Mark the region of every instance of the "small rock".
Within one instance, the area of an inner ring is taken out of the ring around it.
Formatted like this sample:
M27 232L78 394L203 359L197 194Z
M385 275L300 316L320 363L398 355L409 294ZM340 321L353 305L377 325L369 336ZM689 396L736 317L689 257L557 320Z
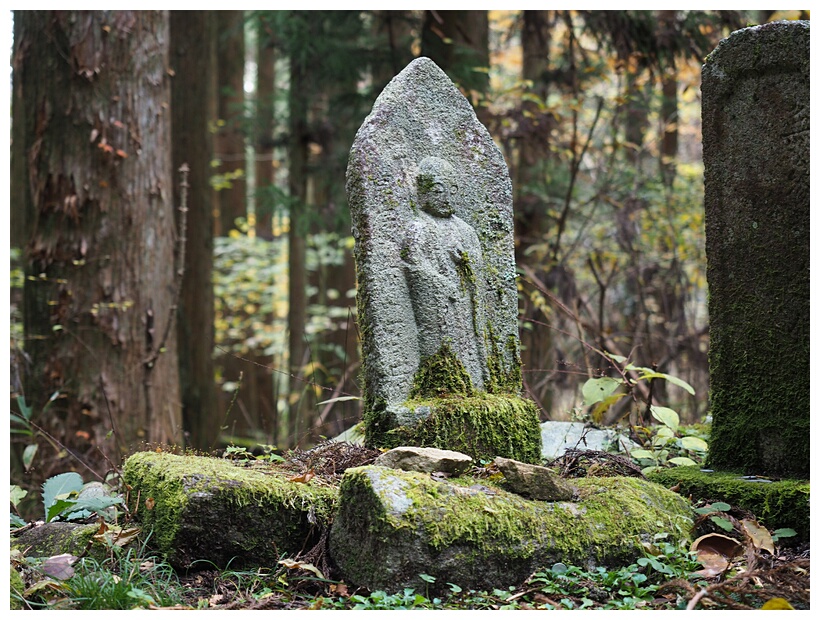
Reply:
M472 458L459 452L434 448L414 447L399 447L392 449L378 457L373 464L379 466L407 471L414 471L426 473L443 472L457 476L468 470L472 462Z
M503 474L510 490L516 493L536 500L557 501L567 501L572 499L575 489L547 468L500 457L496 457L494 463Z

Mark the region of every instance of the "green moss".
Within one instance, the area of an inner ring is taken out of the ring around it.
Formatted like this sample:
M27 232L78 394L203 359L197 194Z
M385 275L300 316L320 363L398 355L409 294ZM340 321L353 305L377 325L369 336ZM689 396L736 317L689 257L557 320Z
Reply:
M539 415L535 404L520 397L514 392L516 375L499 370L492 374L488 393L476 391L464 366L448 344L444 343L437 353L423 360L414 380L409 399L402 406L414 411L429 410L429 415L413 426L396 426L386 403L367 403L364 415L366 446L390 448L405 445L425 446L460 451L478 460L492 460L496 455L531 463L539 463L541 458L541 440ZM493 357L498 360L496 368L501 364L497 352ZM520 366L518 366L518 383L520 387Z
M453 450L464 453L479 461L488 461L500 456L530 463L539 463L541 459L541 439L539 418L535 404L520 397L507 395L480 394L476 396L452 396L445 398L422 398L409 400L404 405L413 410L428 406L430 415L412 427L402 426L388 430L383 435L383 447L396 447L402 445L411 445Z
M12 565L10 568L10 610L20 610L24 609L23 603L21 599L26 588L22 578L16 568Z
M751 512L768 528L773 529L788 527L794 529L802 540L809 540L809 505L810 487L809 482L797 480L784 480L773 482L752 482L740 479L740 474L723 472L702 472L699 467L676 467L660 470L649 474L648 478L666 487L679 486L679 493L694 500L723 501Z
M469 254L465 251L462 251L456 263L456 267L459 277L462 291L470 293L473 304L475 307L475 302L474 295L476 280Z
M486 385L487 392L498 394L519 394L522 385L521 364L518 346L518 341L515 335L511 334L508 338L506 345L508 357L513 360L511 366L505 366L504 357L491 325L487 326L487 343L488 349L487 364L490 378Z
M417 186L419 195L428 193L432 191L435 185L436 180L434 175L428 174L419 174L417 177Z
M80 555L88 550L90 556L101 559L105 557L107 551L103 543L94 543L89 546L94 536L98 531L98 526L64 522L53 522L44 524L22 533L19 538L12 538L11 543L12 548L18 548L29 556L40 557L47 557L67 553L75 555Z
M448 343L444 342L437 353L422 360L420 367L415 376L410 395L411 398L433 398L445 396L472 396L474 392L471 380L463 364L452 350Z
M247 469L218 458L173 455L165 453L143 452L132 456L125 462L123 473L125 482L132 487L131 500L141 502L132 508L143 527L152 533L151 543L175 565L188 567L195 560L209 560L218 565L237 564L275 565L281 553L298 553L305 545L315 541L321 528L327 525L335 509L337 492L335 488L289 482L284 474ZM145 504L148 497L154 499L150 511Z

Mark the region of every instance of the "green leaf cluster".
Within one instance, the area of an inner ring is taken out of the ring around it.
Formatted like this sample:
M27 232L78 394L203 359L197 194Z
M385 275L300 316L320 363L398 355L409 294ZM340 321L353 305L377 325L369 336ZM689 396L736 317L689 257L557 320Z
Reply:
M680 435L680 418L677 412L671 408L657 405L650 405L649 409L652 417L660 424L653 429L643 429L646 439L644 447L630 451L630 456L642 466L644 473L648 473L660 467L679 465L695 465L702 462L709 445L703 438L693 435ZM617 367L619 377L598 377L587 380L581 388L585 406L592 407L592 418L599 422L606 411L620 399L634 393L635 386L641 381L663 380L683 389L693 396L695 392L691 385L679 378L653 369L634 365L625 357L608 353L602 353Z
M43 485L42 491L46 522L51 522L61 518L68 520L78 520L88 518L94 513L110 520L113 516L111 510L115 506L123 503L122 497L114 495L108 487L100 483L93 482L85 484L80 475L75 472L67 472L48 479Z

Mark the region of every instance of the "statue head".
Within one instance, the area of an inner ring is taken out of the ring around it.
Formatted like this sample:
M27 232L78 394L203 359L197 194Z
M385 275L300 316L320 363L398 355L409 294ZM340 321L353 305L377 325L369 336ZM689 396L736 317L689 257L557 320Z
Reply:
M454 212L454 200L458 187L453 166L445 160L435 157L427 157L420 162L417 178L418 196L423 210L431 215L443 218L450 217Z

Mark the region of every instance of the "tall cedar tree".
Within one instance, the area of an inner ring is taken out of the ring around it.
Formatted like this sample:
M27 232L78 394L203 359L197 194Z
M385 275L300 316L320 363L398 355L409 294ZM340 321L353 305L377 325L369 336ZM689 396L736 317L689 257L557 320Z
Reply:
M25 347L34 371L27 378L25 395L37 414L51 394L58 394L41 426L88 465L100 464L102 451L116 464L120 455L141 441L181 443L182 429L175 332L169 324L174 314L174 219L170 133L169 19L166 11L18 11L14 17L19 26L14 65L19 73L24 105L24 136L31 196L25 207L32 235L26 248ZM77 462L52 460L50 466L62 468Z
M218 207L217 234L224 236L235 227L235 219L247 216L246 203L246 180L247 176L243 124L245 98L244 91L245 47L244 30L245 18L244 11L216 11L217 27L217 90L219 120L224 122L216 137L216 158L222 163L216 172L231 177L230 186L218 191Z
M209 182L211 173L210 156L213 150L213 139L209 127L216 117L215 50L215 16L213 11L170 11L171 64L174 74L171 93L173 170L179 170L184 163L189 167L184 275L179 306L177 329L184 428L189 446L205 451L213 447L219 432L219 424L214 376L214 297L212 277L213 263L213 190ZM181 205L180 186L175 182L175 204Z

